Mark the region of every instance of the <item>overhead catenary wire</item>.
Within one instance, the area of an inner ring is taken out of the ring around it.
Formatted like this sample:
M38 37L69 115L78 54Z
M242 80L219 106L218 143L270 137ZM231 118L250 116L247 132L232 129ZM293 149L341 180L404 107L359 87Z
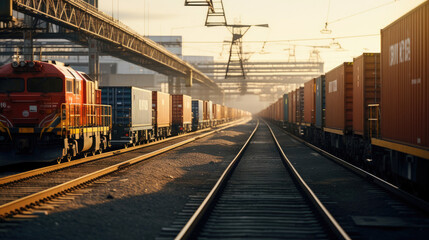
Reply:
M338 39L345 39L358 38L371 37L380 36L380 32L375 34L358 35L346 36L333 37L319 38L311 38L293 39L273 40L250 41L246 41L246 43L286 43L290 42L311 41L327 40ZM222 42L216 41L184 41L183 44L220 44L224 42L223 40Z

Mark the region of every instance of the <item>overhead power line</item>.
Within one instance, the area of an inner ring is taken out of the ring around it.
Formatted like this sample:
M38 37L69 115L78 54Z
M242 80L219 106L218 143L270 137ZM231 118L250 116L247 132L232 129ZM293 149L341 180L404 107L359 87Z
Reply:
M373 37L381 35L378 33L376 34L359 35L349 36L332 37L320 38L310 38L294 39L274 40L253 41L246 41L246 43L286 43L290 42L311 41L325 40L340 39L347 39L356 38ZM188 44L222 44L226 42L224 41L221 42L217 41L185 41L181 43Z

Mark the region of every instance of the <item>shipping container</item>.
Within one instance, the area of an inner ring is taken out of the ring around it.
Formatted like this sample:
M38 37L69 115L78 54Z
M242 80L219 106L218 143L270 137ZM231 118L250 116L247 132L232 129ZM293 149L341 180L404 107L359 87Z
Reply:
M326 111L325 112L325 131L330 131L341 135L352 130L353 124L353 62L346 62L326 73L325 78L326 85L325 90Z
M353 133L360 135L367 135L369 123L368 121L370 108L367 106L370 104L378 104L380 99L380 53L365 53L353 60Z
M285 122L289 121L289 94L284 94L283 97L283 121Z
M291 123L295 123L296 121L296 99L295 94L296 96L296 91L293 91L288 95L289 101L291 104L289 108L289 122Z
M204 124L204 102L201 100L197 100L193 99L192 102L192 117L193 115L192 122L192 129L195 130L202 129Z
M206 120L213 121L214 119L213 109L213 105L212 101L207 101L207 111L208 119Z
M296 90L296 123L299 124L303 123L304 119L304 87L301 87Z
M186 95L178 94L176 95L172 95L172 120L173 130L175 134L182 132L186 132L191 130L192 124L192 108L191 110L192 101L191 97Z
M140 137L141 139L143 132L145 139L143 140L148 140L149 135L147 131L148 130L152 131L152 92L150 91L134 87L100 87L101 91L101 100L103 104L112 106L112 139L111 144L116 145L135 144Z
M166 127L171 125L170 114L171 110L170 105L170 94L156 91L152 91L152 109L154 110L153 115L154 113L154 122L157 127Z
M215 116L213 116L216 121L218 122L220 121L222 116L221 111L221 105L219 104L213 104L213 115Z
M429 2L427 1L381 30L381 99L380 103L381 115L381 138L407 144L421 148L429 149L429 84L428 80L429 72Z
M193 121L197 122L202 122L204 119L204 114L203 107L204 109L204 104L202 100L198 100L194 99L192 101L192 105Z
M307 125L314 125L315 123L315 95L316 89L315 79L310 80L304 83L304 123Z
M323 128L325 125L325 75L322 75L317 78L316 79L316 84L315 109L315 119L316 117L315 126L318 128Z

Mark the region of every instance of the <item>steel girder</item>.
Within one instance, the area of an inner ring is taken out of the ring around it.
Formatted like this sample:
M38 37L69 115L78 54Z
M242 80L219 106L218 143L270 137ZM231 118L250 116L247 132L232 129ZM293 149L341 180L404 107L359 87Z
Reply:
M140 35L118 21L107 15L101 12L96 8L82 1L74 0L13 0L13 9L17 11L58 25L76 32L83 35L100 40L104 43L101 51L105 50L119 52L123 54L114 54L118 57L127 61L132 57L134 63L138 63L144 67L158 72L162 74L184 77L192 75L194 80L216 90L220 90L216 83L201 72L192 66L153 41Z

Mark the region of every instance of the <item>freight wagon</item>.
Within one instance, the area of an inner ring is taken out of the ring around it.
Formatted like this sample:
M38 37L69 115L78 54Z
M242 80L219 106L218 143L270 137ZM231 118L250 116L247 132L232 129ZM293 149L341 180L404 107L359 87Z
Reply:
M146 142L154 138L152 120L152 92L150 91L134 87L101 87L102 93L102 102L103 104L112 106L112 120L113 120L111 145L127 147Z

